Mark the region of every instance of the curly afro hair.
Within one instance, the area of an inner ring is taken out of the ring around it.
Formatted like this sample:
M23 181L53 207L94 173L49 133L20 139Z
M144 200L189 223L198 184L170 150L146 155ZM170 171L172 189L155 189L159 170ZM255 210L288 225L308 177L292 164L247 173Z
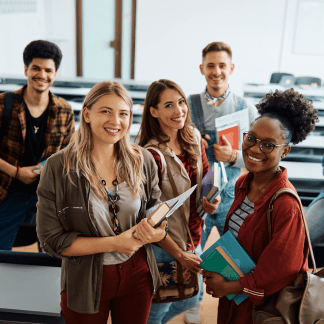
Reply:
M314 123L318 121L317 110L313 110L312 102L305 99L303 95L291 88L283 92L278 90L273 93L271 92L266 95L256 106L260 115L258 118L264 117L275 118L281 123L282 127L286 134L286 138L288 143L296 144L304 140L309 133L316 128Z
M56 71L57 71L60 65L62 58L62 53L58 46L56 44L43 40L35 40L37 41L33 41L26 46L23 53L23 58L24 64L28 67L34 58L51 59L53 59L55 64Z

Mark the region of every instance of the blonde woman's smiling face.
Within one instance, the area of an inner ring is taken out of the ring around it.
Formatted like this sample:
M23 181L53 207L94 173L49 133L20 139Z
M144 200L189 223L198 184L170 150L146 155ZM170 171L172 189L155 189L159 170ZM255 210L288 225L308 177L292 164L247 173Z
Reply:
M130 108L124 100L119 96L115 94L106 95L98 99L98 101L92 105L91 110L85 107L83 111L83 115L86 123L90 125L93 143L94 145L99 144L99 145L106 144L114 144L120 140L127 132L130 126L130 121L131 113Z

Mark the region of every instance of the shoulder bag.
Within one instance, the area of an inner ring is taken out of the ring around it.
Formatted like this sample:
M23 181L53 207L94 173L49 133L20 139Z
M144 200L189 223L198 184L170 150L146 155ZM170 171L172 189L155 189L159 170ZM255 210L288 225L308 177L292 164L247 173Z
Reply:
M307 226L304 212L301 201L297 194L292 190L288 188L281 188L271 198L267 214L268 230L270 243L272 236L272 220L273 204L275 200L280 194L287 193L295 197L299 204L304 225L307 241L309 247L311 259L313 264L313 269L312 273L306 272L300 272L292 284L284 288L277 293L271 296L261 305L253 308L253 324L324 324L324 269L316 273L316 265Z
M198 294L199 290L199 273L196 274L185 268L176 260L167 262L157 263L162 284L159 288L156 293L153 297L152 303L166 303L171 302L178 301L190 298ZM180 206L180 210L182 219L185 225L193 247L195 255L196 253L194 245L188 224L185 217L184 212L183 206ZM175 197L179 195L171 172L168 165L166 164L168 174L173 191Z

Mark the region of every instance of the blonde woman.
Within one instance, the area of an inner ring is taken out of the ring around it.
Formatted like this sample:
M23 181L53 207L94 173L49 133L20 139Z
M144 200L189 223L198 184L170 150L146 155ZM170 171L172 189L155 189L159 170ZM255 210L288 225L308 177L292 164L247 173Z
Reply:
M50 255L62 258L61 297L61 305L66 323L106 323L111 310L112 323L146 323L151 305L152 293L161 285L154 257L150 243L161 241L166 236L165 221L158 229L153 229L144 218L146 209L160 202L160 194L155 162L150 153L129 141L129 131L132 120L132 100L123 86L117 82L104 81L94 86L84 100L80 125L67 148L49 158L42 173L38 189L37 233L44 251ZM135 239L132 234L135 230L139 239Z

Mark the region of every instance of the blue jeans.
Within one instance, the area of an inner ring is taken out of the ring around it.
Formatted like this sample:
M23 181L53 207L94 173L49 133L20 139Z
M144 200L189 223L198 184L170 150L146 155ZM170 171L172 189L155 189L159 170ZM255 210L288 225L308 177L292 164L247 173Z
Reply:
M234 200L234 194L235 184L241 172L240 168L228 166L225 169L227 174L228 182L224 189L221 193L221 202L215 213L212 215L207 215L205 219L205 227L202 236L201 240L202 250L204 249L205 244L213 226L216 226L221 237L223 235L223 231L227 214ZM209 168L212 168L214 162L217 162L214 155L213 147L213 143L216 143L216 135L215 131L210 131L206 130L205 133L209 135L211 139L207 141L210 146L206 149L206 153L209 163Z
M14 244L18 230L22 222L29 216L33 215L36 211L37 196L34 192L34 194L25 193L21 192L10 191L5 199L0 205L0 250L11 250Z
M215 213L211 215L207 215L205 219L205 225L201 235L201 247L203 251L207 240L213 227L216 226L220 236L222 236L226 218L229 210L234 200L234 186L237 179L232 179L227 185L224 190L221 194L221 202L217 209Z
M306 214L307 224L309 229L310 237L312 245L313 246L320 242L324 239L324 192L322 192L311 204L308 208Z
M162 324L166 323L176 316L195 306L198 303L201 290L203 293L203 286L202 277L203 276L199 275L200 283L200 289L199 293L195 296L181 301L166 303L156 304L152 304L147 324ZM169 254L163 249L156 246L152 245L153 250L157 263L171 261L175 260L175 258ZM200 244L196 250L198 256L202 255L202 250Z

